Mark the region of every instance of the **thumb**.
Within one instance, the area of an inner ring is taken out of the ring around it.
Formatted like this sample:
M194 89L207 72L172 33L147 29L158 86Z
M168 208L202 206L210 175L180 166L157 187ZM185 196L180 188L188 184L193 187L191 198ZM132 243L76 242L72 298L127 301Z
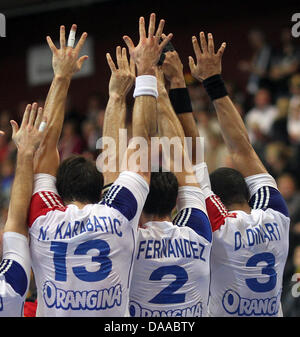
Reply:
M12 138L14 138L19 129L19 127L16 121L12 120L10 122L12 129Z
M81 70L83 64L88 58L88 56L87 55L83 55L85 56L80 57L77 62L77 64L78 70Z
M217 53L218 56L221 57L222 57L222 56L224 52L226 47L226 43L224 42L223 42Z
M129 36L125 35L124 37L123 35L123 39L127 46L130 54L131 54L133 49L134 49L134 44Z
M190 71L193 73L196 66L195 67L195 63L193 57L189 56L188 58L189 62Z

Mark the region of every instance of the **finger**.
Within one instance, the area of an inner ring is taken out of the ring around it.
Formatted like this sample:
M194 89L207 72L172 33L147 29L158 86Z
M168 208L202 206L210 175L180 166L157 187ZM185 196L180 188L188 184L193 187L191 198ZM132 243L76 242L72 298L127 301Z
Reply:
M150 20L148 30L148 37L153 37L155 31L155 27L156 17L155 13L152 13L150 16Z
M0 136L4 136L5 134L5 132L1 130L0 131Z
M117 65L119 69L122 67L122 57L121 48L122 47L118 46L116 48L116 53Z
M46 40L47 42L50 49L51 49L52 53L58 52L57 51L57 49L52 40L49 35L48 37L47 35Z
M206 39L205 36L204 32L200 32L200 42L201 48L203 53L207 53L208 52Z
M169 41L172 39L173 35L171 32L161 43L160 46L160 50L162 51Z
M88 35L85 31L81 36L75 48L73 49L75 50L77 54L79 54L85 42Z
M44 113L43 111L43 114L42 121L39 127L39 132L44 132L47 127L47 117Z
M140 17L139 22L139 29L140 41L142 38L146 38L145 23L144 17Z
M65 26L61 25L63 26L60 26L60 48L64 48L66 44L65 35Z
M31 109L29 119L28 125L31 126L33 126L36 118L36 116L38 104L35 102L34 104L33 102Z
M43 108L41 107L39 107L37 112L37 116L34 123L34 128L39 129L40 126L43 118Z
M122 50L122 62L123 66L127 68L127 70L131 71L130 70L130 66L128 62L127 53L127 51L125 47L123 47Z
M188 61L189 59L189 66L191 73L193 73L196 66L194 61L193 57L189 56Z
M123 36L123 39L126 44L128 48L130 53L131 53L132 49L134 49L134 45L130 37L128 36Z
M10 122L12 129L12 138L14 138L19 129L19 127L16 121L12 120ZM4 135L4 133L2 130L1 133L2 131Z
M81 69L83 64L88 58L88 57L89 56L85 55L81 57L77 60L77 66L79 70Z
M210 32L208 35L208 51L210 54L214 54L214 43L213 36Z
M155 35L159 42L160 37L161 38L163 30L165 24L165 20L162 19L162 21L161 19L157 30L156 35Z
M200 58L202 53L197 39L196 36L193 36L192 39L193 48L197 59L199 59Z
M117 70L115 64L112 59L110 54L108 53L107 52L106 57L107 61L110 68L111 72L115 72Z
M224 52L226 47L226 43L224 42L223 42L217 53L218 56L221 57L222 57L222 56Z
M28 124L29 120L30 113L31 109L31 104L27 104L22 120L21 125L21 127L25 127Z
M67 46L73 48L75 43L75 38L76 34L77 26L78 25L74 24L72 26L68 37Z

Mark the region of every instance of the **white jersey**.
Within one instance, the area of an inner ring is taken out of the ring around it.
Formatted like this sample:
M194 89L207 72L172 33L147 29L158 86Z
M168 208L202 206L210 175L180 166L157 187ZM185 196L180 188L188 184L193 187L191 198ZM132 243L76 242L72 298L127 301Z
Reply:
M30 279L31 264L28 240L24 235L13 232L5 232L3 236L3 259L0 265L0 317L23 317L24 302L28 290Z
M31 204L29 221L30 231L32 264L37 287L37 316L128 316L129 287L131 279L133 259L135 248L138 221L150 187L141 176L132 172L122 172L99 204L90 204L81 209L72 204L65 207L57 193L55 186L55 177L44 174L35 175L34 193Z
M277 188L275 180L268 174L258 174L245 179L249 189L251 210L250 214L240 211L228 212L218 197L206 189L206 205L213 232L213 244L211 254L211 281L209 307L209 316L282 316L281 305L282 278L288 252L289 225L290 221L286 205L280 193Z
M211 227L206 213L204 196L200 189L195 187L180 187L178 195L178 202L179 212L173 222L148 222L138 229L138 237L137 248L134 262L132 282L130 292L130 315L137 317L176 317L184 317L191 316L196 317L207 316L210 274L209 264L212 236Z

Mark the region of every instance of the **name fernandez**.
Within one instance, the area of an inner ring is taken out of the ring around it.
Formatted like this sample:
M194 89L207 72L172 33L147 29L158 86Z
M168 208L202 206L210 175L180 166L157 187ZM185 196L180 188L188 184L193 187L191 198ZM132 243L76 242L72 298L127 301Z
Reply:
M138 329L145 330L152 332L158 331L159 332L192 332L195 322L175 321L164 322L160 321L149 321L145 324L131 323L117 323L111 320L111 323L106 323L104 327L104 332L127 332L132 334L132 335L136 334Z

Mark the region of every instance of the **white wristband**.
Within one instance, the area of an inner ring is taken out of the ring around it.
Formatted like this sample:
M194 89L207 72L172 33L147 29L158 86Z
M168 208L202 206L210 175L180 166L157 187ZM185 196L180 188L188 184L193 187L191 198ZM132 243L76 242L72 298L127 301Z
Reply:
M211 190L211 185L208 170L206 162L202 162L195 165L194 164L193 168L197 181L200 185L203 192L206 198L213 194Z
M158 96L157 83L157 79L155 76L149 75L142 75L137 77L136 78L135 89L133 95L134 98L140 96L148 95L150 96L154 96L156 99Z

